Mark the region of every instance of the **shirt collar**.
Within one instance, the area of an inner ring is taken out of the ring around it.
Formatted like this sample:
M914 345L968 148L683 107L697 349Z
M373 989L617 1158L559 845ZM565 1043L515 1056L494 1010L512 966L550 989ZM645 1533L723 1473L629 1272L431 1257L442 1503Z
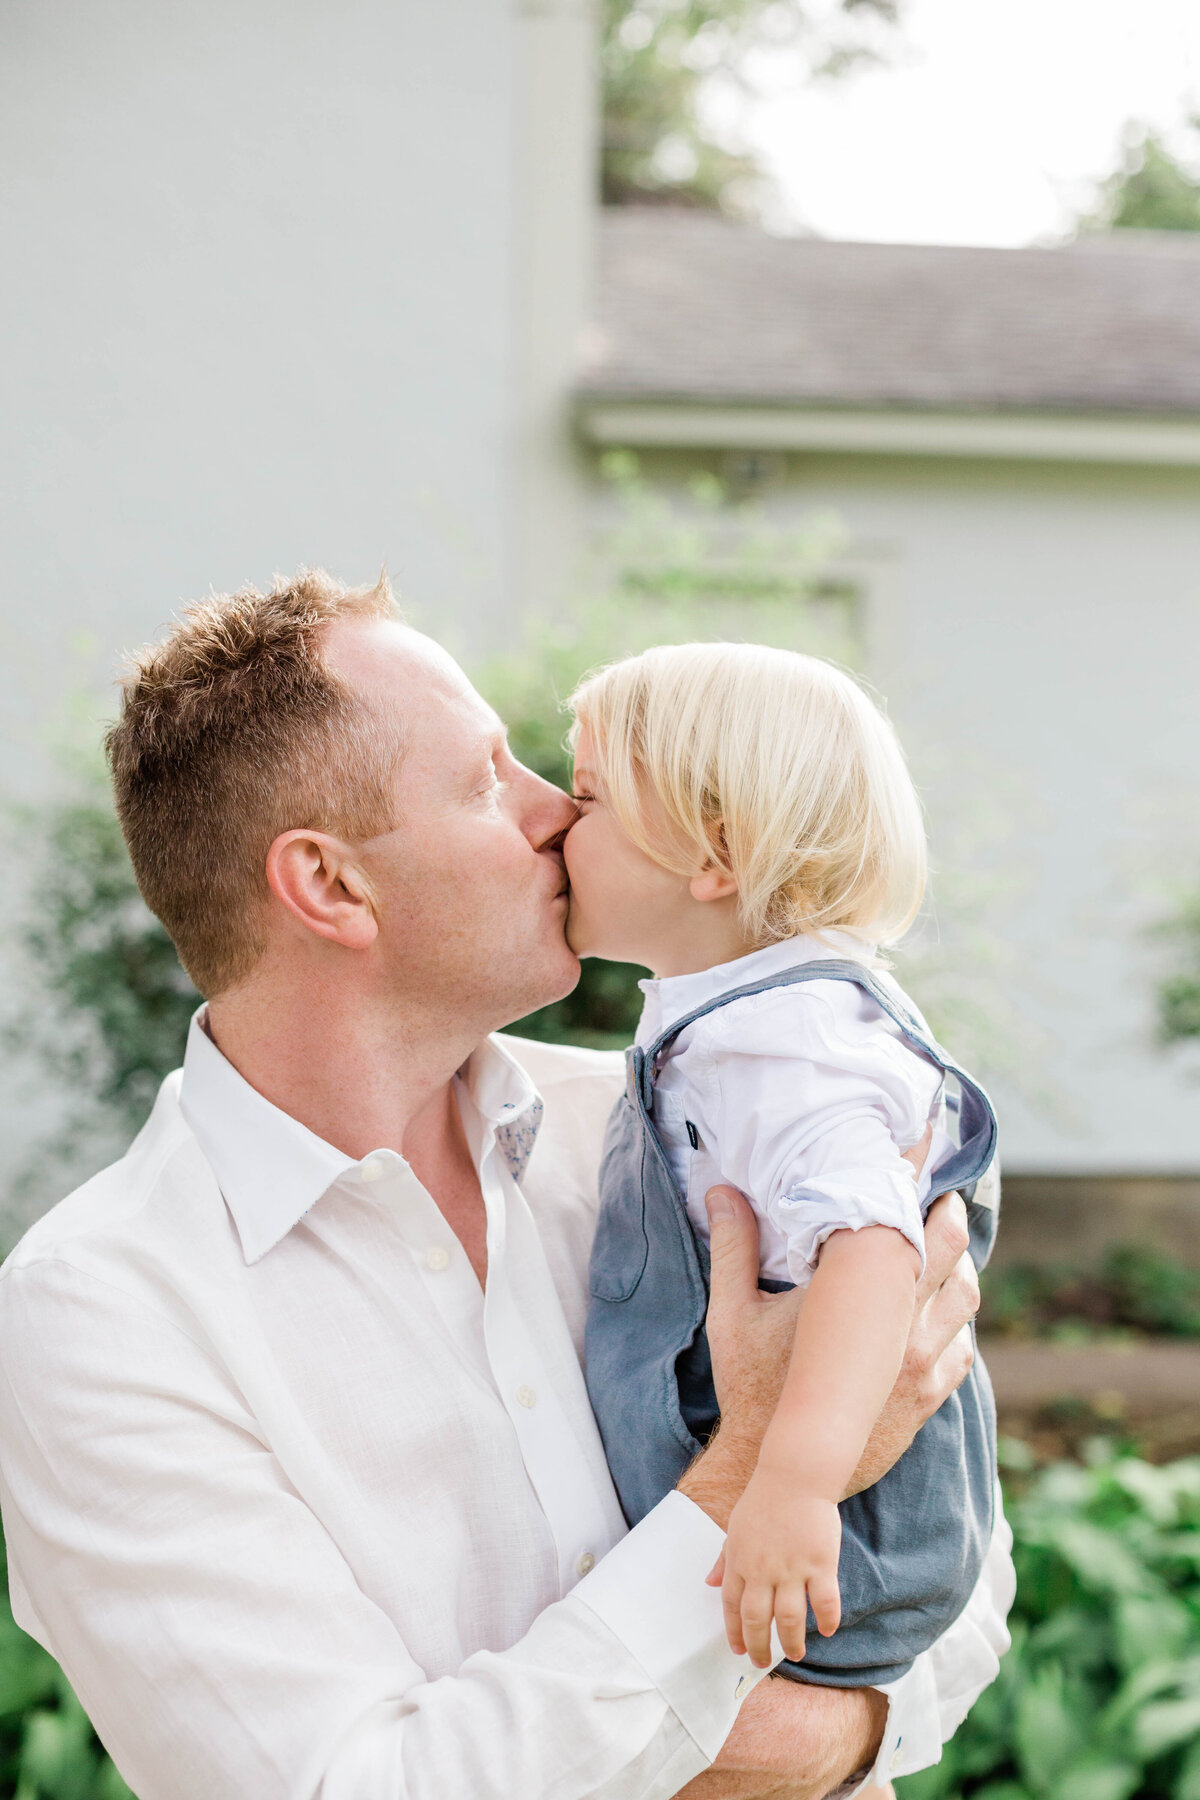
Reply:
M846 931L827 930L819 934L807 933L771 943L742 957L703 970L677 976L642 980L638 984L645 998L636 1038L639 1047L646 1048L680 1019L720 995L813 960L846 959L870 965L876 957L876 946Z
M370 1181L380 1159L402 1161L393 1150L377 1150L357 1161L335 1148L265 1098L227 1060L205 1029L206 1008L200 1007L190 1023L179 1098L180 1108L214 1174L237 1230L246 1262L252 1265L279 1243L338 1181ZM476 1114L480 1161L493 1140L515 1181L520 1181L531 1154L545 1108L524 1068L492 1037L481 1044L459 1071L460 1082Z
M501 1036L486 1039L459 1070L459 1080L485 1128L480 1161L492 1137L514 1181L520 1182L530 1159L544 1115L544 1102L526 1071L506 1047Z

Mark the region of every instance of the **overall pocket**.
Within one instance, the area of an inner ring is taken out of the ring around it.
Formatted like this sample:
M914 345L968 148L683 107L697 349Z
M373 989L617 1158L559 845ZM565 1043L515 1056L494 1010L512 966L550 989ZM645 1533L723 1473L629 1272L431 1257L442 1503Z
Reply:
M600 1207L589 1267L589 1286L593 1298L614 1304L628 1301L637 1290L647 1265L649 1246L645 1220L643 1161L646 1149L645 1136L637 1109L626 1096L619 1101L608 1123L599 1177Z

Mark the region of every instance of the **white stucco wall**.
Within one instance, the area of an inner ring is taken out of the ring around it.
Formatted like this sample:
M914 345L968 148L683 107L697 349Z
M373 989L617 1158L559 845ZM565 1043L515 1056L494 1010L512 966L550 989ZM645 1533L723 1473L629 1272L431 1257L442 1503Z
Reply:
M978 923L983 927L973 1003L995 1015L997 1060L1016 1079L991 1074L1002 1118L1006 1166L1013 1172L1195 1173L1200 1170L1200 1091L1193 1056L1155 1047L1152 988L1161 953L1145 929L1165 909L1170 880L1200 876L1200 472L793 457L761 500L778 522L831 508L849 528L846 568L862 586L866 671L888 699L924 789L959 984L971 985L972 899L964 929L951 918L965 889L981 888ZM722 462L714 455L646 459L647 478L681 494L686 467ZM612 499L593 490L593 517L608 516Z
M334 8L315 0L215 0L170 7L143 0L9 0L0 14L0 220L5 270L0 299L5 374L0 419L5 586L0 644L0 751L8 787L32 780L30 743L62 679L64 645L82 627L96 640L98 662L155 631L181 599L318 560L352 580L372 578L383 559L419 608L474 635L502 605L508 580L514 211L513 78L517 8L507 0L348 0Z
M566 406L588 299L590 145L594 128L587 0L368 0L161 7L144 0L10 0L0 15L0 334L0 520L7 578L0 606L0 790L36 792L48 725L67 685L104 674L121 648L153 634L180 600L312 560L362 580L385 559L421 619L471 654L529 604L545 610L569 587L594 499ZM781 517L832 506L850 525L852 570L865 592L867 662L913 748L927 788L936 855L975 860L1010 890L989 903L1011 958L998 974L1012 1018L1029 1024L1025 1088L1054 1091L1043 1106L1001 1082L1008 1167L1039 1172L1200 1170L1200 1088L1152 1044L1153 953L1143 936L1171 872L1197 860L1200 751L1194 696L1200 649L1200 477L1196 473L816 457L794 458L764 503ZM0 1083L0 1178L39 1122L37 1096ZM91 637L90 660L71 649L79 631Z
M1158 960L1145 928L1165 910L1171 878L1200 876L1200 740L1194 690L1200 659L1200 476L1194 472L985 468L958 471L943 466L888 476L886 471L811 477L813 485L842 506L854 534L892 546L886 571L881 567L871 637L873 666L903 728L942 753L929 796L936 851L939 820L959 822L973 792L1004 821L987 859L1013 886L994 913L1014 956L1007 1000L1031 1024L1024 1085L1045 1090L1041 1105L999 1081L1008 1165L1014 1172L1195 1172L1200 1169L1200 1095L1189 1060L1155 1046L1152 987Z
M537 482L557 478L554 446L569 438L559 397L572 372L585 286L594 108L589 0L206 0L166 6L151 0L7 0L0 12L0 542L0 800L41 792L68 689L103 695L120 652L156 634L181 601L315 562L352 581L372 579L384 560L414 618L470 657L499 639L529 560L520 532L549 519ZM39 1070L0 1052L0 1188L61 1107ZM10 982L0 940L0 1026Z

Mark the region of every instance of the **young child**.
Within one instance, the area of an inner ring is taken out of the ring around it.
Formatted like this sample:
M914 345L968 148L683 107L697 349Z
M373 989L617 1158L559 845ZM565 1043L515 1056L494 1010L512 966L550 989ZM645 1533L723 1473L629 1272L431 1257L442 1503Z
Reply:
M577 819L564 844L572 894L567 936L576 953L648 965L644 1010L604 1149L587 1334L588 1383L625 1513L635 1523L673 1486L718 1419L704 1325L708 1270L706 1190L722 1182L744 1191L759 1219L762 1288L805 1287L783 1391L718 1564L731 1647L767 1667L773 1620L793 1678L842 1687L896 1680L966 1605L990 1541L995 1480L995 1411L981 1362L877 1486L844 1501L873 1424L899 1373L923 1261L923 1214L936 1196L956 1187L967 1197L973 1259L982 1267L995 1236L995 1200L976 1184L995 1154L995 1120L985 1095L939 1046L876 954L910 925L925 890L925 841L920 807L892 727L850 677L814 658L753 645L699 644L653 649L587 678L572 698ZM929 1138L920 1176L903 1152Z

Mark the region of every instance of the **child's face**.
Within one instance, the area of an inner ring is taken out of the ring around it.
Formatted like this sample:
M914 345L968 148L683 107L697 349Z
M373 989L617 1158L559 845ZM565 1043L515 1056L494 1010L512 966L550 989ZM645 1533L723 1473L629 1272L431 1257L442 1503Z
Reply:
M573 787L580 817L567 834L563 848L571 889L566 931L568 943L576 955L634 962L658 971L687 915L695 908L687 878L664 869L635 845L606 806L594 796L593 749L586 729L579 734L575 755Z

